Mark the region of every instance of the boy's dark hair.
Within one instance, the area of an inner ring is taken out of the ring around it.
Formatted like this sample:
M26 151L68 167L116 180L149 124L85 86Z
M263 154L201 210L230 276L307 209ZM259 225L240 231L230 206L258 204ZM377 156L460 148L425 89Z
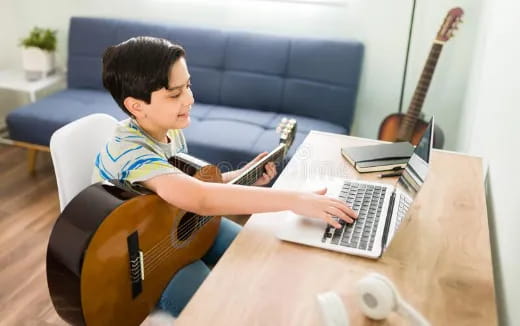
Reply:
M151 100L151 92L164 88L168 88L170 67L180 58L185 56L185 51L182 46L173 43L165 39L152 37L138 36L116 45L108 47L103 54L103 67L102 78L104 87L109 91L114 99L124 112L131 115L124 105L124 99L130 96L144 101L149 104Z

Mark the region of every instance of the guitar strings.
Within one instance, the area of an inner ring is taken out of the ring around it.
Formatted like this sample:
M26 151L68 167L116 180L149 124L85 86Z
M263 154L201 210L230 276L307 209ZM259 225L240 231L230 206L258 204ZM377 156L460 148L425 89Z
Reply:
M166 258L170 258L178 249L183 249L181 248L175 248L177 247L168 246L166 249L165 247L161 253L157 256L155 256L153 260L149 261L145 260L143 263L146 265L147 275L148 273L152 273L162 264L160 263L166 259ZM193 230L194 231L199 228L203 227L206 223L206 222L202 223L197 223ZM181 241L176 241L171 244L176 244L180 242ZM171 236L170 235L165 238L170 238L171 240ZM201 217L204 218L212 218L210 217L204 216L206 217ZM254 178L255 181L258 178Z
M146 271L149 273L156 269L156 267L161 265L161 264L164 260L165 257L169 256L169 252L174 252L182 248L175 247L175 244L179 242L177 241L172 245L174 246L168 246L156 256L152 259L148 260L145 256L143 263ZM201 227L196 227L192 230L195 231Z
M157 267L161 266L161 262L169 258L178 250L183 248L171 247L170 247L162 253L154 262L147 262L145 259L144 263L148 274L151 273L157 269ZM194 228L195 230L202 227L203 225L204 224L199 224Z
M166 241L172 238L171 237L170 235L165 237L157 243L151 248L146 251L144 255L150 256L148 257L153 256L153 255L157 249L161 249L158 247L161 246L162 247L165 243L169 243ZM256 170L252 170L253 174L249 174L244 176L245 181L246 180L245 184L251 184L255 182L258 177L255 175L257 171ZM181 228L180 232L187 231L178 237L181 238L189 232L191 230L182 230ZM198 216L201 217L209 217L207 216Z
M151 259L156 256L157 253L161 253L164 246L167 245L173 245L181 243L177 241L172 243L171 241L173 238L170 232L167 236L163 237L160 241L151 248L144 252L145 257L149 257ZM188 222L177 230L178 236L176 237L181 239L185 237L190 231L194 231ZM202 218L212 217L210 216L198 216ZM200 223L197 220L196 224ZM185 240L181 240L181 242L183 241Z
M167 239L168 241L168 237L170 237L170 235L168 235L156 243L155 245L148 249L143 254L151 256L158 247L158 246L162 246ZM190 231L184 229L189 226L189 223L187 223L178 230L179 236L177 237L182 238ZM194 215L194 218L200 217L199 218L209 217L211 216L206 216Z
M147 267L148 273L152 272L160 263L165 257L169 256L178 249L182 249L174 247L178 244L187 240L181 240L170 242L172 238L171 234L169 234L144 253L146 259L142 258L147 262ZM180 229L178 238L182 238L190 232L193 232L203 227L212 216L197 216L202 220L206 219L203 223L199 221L195 222L195 227L190 227L188 223ZM254 169L244 176L245 184L252 184L259 178L258 174L259 170ZM282 156L282 152L278 152L273 155L274 162L276 161Z
M147 273L151 273L152 272L159 266L160 266L162 261L164 261L164 258L170 257L173 254L178 250L184 248L180 247L168 247L158 256L153 261L148 261L145 259L143 263L145 264L146 269ZM197 223L197 224L193 230L194 231L198 229L203 227L206 223ZM179 243L179 241L177 241L173 243Z
M165 237L145 253L149 261L149 266L153 266L155 262L160 261L165 252L173 248L169 245L172 238L170 234ZM251 170L252 173L245 175L244 178L247 182L244 183L251 184L258 179L258 170ZM185 236L188 232L192 231L191 228L184 230L189 227L187 226L182 229L181 233ZM279 155L273 155L274 160L276 161L280 158L282 153L278 152ZM193 229L194 232L197 228L201 228L203 226L200 222ZM170 244L174 246L184 240L179 241L175 241ZM205 216L203 217L199 216L199 217L207 219L211 217ZM177 238L182 238L182 235ZM207 222L205 220L204 224Z
M171 243L170 242L172 239L171 234L169 234L161 240L155 245L150 249L145 252L145 257L149 259L149 264L155 263L157 261L162 257L165 250L167 251L177 244L185 240L176 241ZM190 228L188 223L182 228L180 230L178 238L182 238L191 231L195 231L197 228L201 228L203 225L197 221L194 229ZM247 182L244 183L251 184L258 179L257 170L252 170L253 173L247 175L243 177ZM206 216L198 216L203 219L205 218L207 219L212 217ZM207 222L205 220L204 224Z
M146 264L147 273L152 272L164 259L162 258L168 257L178 249L182 249L174 246L186 240L181 240L170 242L172 239L171 233L170 233L155 245L153 250L147 250L144 254L144 261ZM182 227L177 238L183 238L187 234L196 230L204 226L207 222L207 219L204 223L196 222L195 227L192 227L188 224ZM249 183L253 180L252 176L245 177L245 179L249 179ZM212 217L208 216L198 216L204 219L204 218L208 219ZM160 247L157 247L159 243L160 243ZM153 255L151 252L149 251L153 251Z
M197 229L197 227L201 227L207 223L212 216L199 216L201 217L200 221L196 221L194 229L189 224L183 226L178 230L178 234L177 238L180 239L187 238L185 240L181 240L172 242L170 241L173 240L172 234L170 233L160 241L161 245L155 249L150 254L150 250L144 253L145 257L152 259L157 256L157 252L159 255L163 251L165 246L173 246L187 240L189 237L185 236Z
M164 244L170 242L167 240L171 240L171 235L168 235L161 240L157 243L151 248L147 250L144 254L150 257L151 256L158 250L161 249L159 246L163 247ZM254 175L247 175L243 177L247 182L244 183L246 184L252 184L256 179L252 176ZM179 235L178 238L182 238L191 230L180 229ZM195 217L211 217L209 216L203 216L195 215ZM187 225L182 227L185 228L189 226L189 224L185 224Z
M168 258L178 250L183 248L177 248L176 245L183 241L175 241L168 245L164 245L160 247L161 251L157 254L154 253L154 256L150 260L144 259L145 266L148 274L152 272L161 264L161 262ZM194 227L185 226L183 229L184 233L197 230L197 229L201 228L205 225L207 220L202 223L198 222ZM168 239L172 239L170 234L161 241ZM148 255L144 257L151 257ZM170 243L168 240L167 244Z

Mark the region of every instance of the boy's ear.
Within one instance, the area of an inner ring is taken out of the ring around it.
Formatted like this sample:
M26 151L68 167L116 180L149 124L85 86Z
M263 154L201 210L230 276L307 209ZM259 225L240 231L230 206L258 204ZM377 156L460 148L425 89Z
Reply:
M131 97L126 97L123 102L124 105L127 110L136 118L140 118L145 115L144 107L145 109L144 101Z

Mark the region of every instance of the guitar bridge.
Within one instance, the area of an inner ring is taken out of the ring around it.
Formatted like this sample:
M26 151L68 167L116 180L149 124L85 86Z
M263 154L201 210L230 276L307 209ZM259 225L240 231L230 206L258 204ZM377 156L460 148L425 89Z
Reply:
M129 258L129 271L131 283L132 298L137 297L142 291L142 280L144 280L144 263L143 254L139 247L138 233L135 231L127 238L127 242Z

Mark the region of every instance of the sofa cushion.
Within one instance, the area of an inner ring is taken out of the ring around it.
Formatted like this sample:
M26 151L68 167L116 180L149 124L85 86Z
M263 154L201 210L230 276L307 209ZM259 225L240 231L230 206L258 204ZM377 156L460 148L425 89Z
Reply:
M263 127L267 127L271 125L273 120L275 120L278 114L274 112L270 112L251 110L247 110L239 108L226 107L222 106L213 106L213 108L204 116L204 120L215 120L234 121L256 125ZM205 105L196 105L194 111L198 110L199 107Z
M107 113L119 119L123 119L126 115L115 103L112 98L107 92L103 91L79 89L67 89L56 93L13 111L7 116L6 121L11 139L47 146L49 145L50 138L53 132L68 123L85 116L94 113Z
M312 130L318 130L346 134L349 130L339 125L325 121L296 114L290 114L250 110L246 110L239 108L219 106L196 103L191 111L191 115L201 120L217 120L242 122L260 126L266 129L275 129L283 118L298 120L297 130L306 133Z
M242 166L261 152L273 150L279 143L280 136L275 131L282 118L297 119L297 131L294 142L288 154L288 158L292 157L296 149L303 141L310 130L317 130L345 134L349 131L341 126L324 121L297 115L289 115L272 112L257 111L207 105L198 103L194 105L192 112L192 124L184 130L188 144L189 152L193 155L218 165L225 171ZM197 111L207 113L197 116ZM231 129L234 132L226 132Z

